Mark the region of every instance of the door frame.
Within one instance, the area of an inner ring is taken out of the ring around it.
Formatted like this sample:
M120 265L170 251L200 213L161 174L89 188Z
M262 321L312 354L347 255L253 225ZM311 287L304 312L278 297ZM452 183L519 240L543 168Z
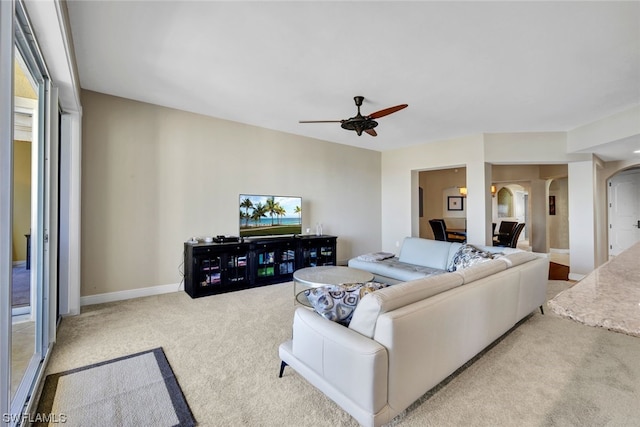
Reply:
M5 78L0 79L0 183L6 183L0 189L0 233L4 236L12 236L12 185L6 185L13 181L13 121L14 107L13 103L14 57L13 53L15 44L14 35L14 15L15 5L13 0L0 1L0 72ZM12 329L11 293L12 273L12 249L11 238L0 239L0 413L9 415L11 402L11 358L10 354ZM1 419L2 425L9 425L8 421Z

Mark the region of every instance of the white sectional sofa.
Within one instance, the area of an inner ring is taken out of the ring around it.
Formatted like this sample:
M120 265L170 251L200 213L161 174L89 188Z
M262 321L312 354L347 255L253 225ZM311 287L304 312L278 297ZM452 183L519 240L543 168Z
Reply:
M403 242L399 255L377 260L369 254L353 258L348 261L348 266L373 273L376 281L389 284L397 283L421 278L442 273L446 271L453 258L463 243L451 242L444 242L414 237L406 237ZM476 246L485 251L507 254L521 251L517 249L500 247L482 246Z
M358 304L348 327L326 319L308 308L300 307L295 312L293 322L293 338L279 346L279 354L282 361L281 374L287 365L328 396L364 426L378 426L389 422L425 393L446 378L528 315L545 303L548 272L548 258L544 255L518 251L452 272L443 272L389 286L364 296ZM452 242L416 242L430 247L430 251L416 258L424 265L446 267L451 260Z

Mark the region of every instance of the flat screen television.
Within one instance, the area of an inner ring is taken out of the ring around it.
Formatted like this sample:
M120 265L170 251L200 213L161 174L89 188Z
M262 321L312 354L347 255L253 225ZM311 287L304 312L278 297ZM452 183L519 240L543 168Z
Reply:
M244 237L290 235L302 234L302 198L293 196L284 196L240 194L239 199L239 236Z

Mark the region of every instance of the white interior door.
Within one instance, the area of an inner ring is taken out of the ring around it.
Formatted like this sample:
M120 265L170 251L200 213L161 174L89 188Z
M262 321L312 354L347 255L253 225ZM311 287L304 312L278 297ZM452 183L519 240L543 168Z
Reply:
M623 172L613 177L609 181L609 254L610 257L617 255L631 246L640 240L640 169L635 169Z

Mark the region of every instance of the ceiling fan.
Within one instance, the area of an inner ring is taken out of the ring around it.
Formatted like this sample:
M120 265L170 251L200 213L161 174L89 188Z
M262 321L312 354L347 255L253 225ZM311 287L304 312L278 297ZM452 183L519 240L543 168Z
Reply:
M348 119L340 120L326 120L304 121L299 121L299 123L340 123L343 129L355 131L359 136L364 132L374 137L378 135L374 129L378 124L378 122L374 120L385 116L406 108L409 104L402 104L377 111L368 115L364 116L360 113L360 108L363 102L364 98L363 96L355 96L354 100L357 107L357 115Z

